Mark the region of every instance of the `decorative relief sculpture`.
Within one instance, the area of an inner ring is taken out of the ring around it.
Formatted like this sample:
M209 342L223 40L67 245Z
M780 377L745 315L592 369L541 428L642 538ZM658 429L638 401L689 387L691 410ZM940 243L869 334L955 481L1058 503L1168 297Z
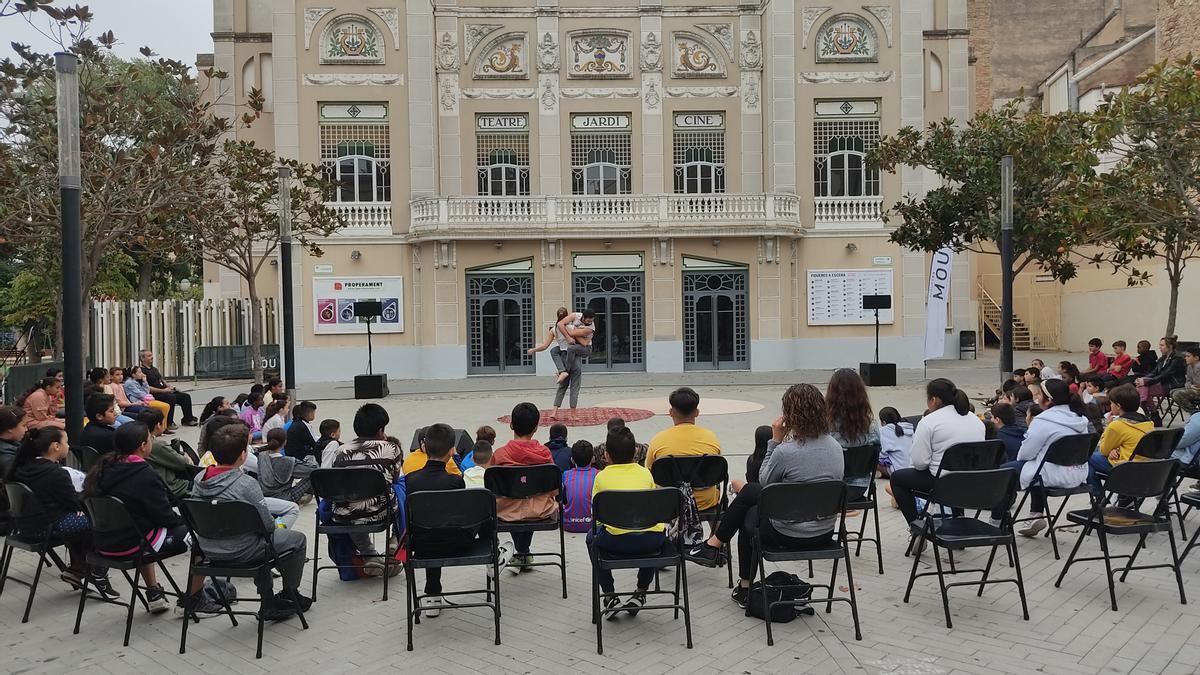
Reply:
M575 78L622 78L631 76L628 49L629 36L625 33L608 31L589 31L574 32L571 37L569 76Z
M662 47L660 39L657 33L653 32L643 34L641 45L641 70L644 72L659 72L662 68Z
M322 35L320 63L363 63L378 64L384 62L379 31L371 21L361 16L350 14L337 17L328 24Z
M761 70L763 63L763 59L762 44L757 33L753 29L746 32L741 41L740 48L741 66L743 70Z
M815 22L831 8L827 6L814 6L804 8L802 16L802 24L801 47L807 48L810 34Z
M528 75L525 53L525 33L509 33L491 42L487 47L482 50L476 60L474 71L474 76L479 79L525 79Z
M448 31L442 34L436 48L436 61L438 70L444 72L450 72L458 69L457 46L454 36Z
M557 72L559 69L559 64L558 45L551 33L547 31L543 35L537 47L537 68L539 73L546 73Z
M304 9L304 47L307 51L310 48L311 36L314 31L317 24L324 16L333 11L334 7L312 7Z
M728 55L733 55L733 45L732 28L731 24L725 23L705 23L703 24L697 24L697 27L715 37L725 49Z
M893 17L892 8L887 5L864 5L863 9L873 14L883 27L887 43L890 48L893 44Z
M851 14L842 14L834 17L824 23L819 31L817 39L817 62L873 62L878 60L878 42L874 30L866 20L859 16Z
M676 33L673 37L676 55L673 76L683 78L722 78L726 76L726 68L723 60L711 47L695 36L687 33Z
M469 58L473 52L475 48L484 38L502 27L500 24L467 24L465 30L464 53L464 59Z

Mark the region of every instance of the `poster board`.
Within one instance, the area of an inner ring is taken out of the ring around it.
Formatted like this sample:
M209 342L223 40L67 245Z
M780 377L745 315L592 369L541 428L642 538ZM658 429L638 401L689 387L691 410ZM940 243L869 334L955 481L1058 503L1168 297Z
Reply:
M366 334L367 322L354 316L354 301L377 300L383 303L383 315L374 320L371 327L372 333L400 333L404 332L403 277L314 277L312 281L314 303L314 334Z
M875 311L862 309L862 295L888 295L893 297L893 309L879 311L880 324L894 324L895 299L893 288L893 268L843 269L811 269L807 271L808 326L829 325L873 325L875 321Z

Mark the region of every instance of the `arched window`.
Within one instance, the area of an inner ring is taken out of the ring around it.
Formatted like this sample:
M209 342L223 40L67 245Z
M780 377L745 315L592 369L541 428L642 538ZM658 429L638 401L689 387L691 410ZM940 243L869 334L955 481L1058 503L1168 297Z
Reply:
M529 194L529 169L527 157L523 161L516 149L501 148L489 151L486 156L486 164L478 168L478 194L482 196L516 196Z
M818 122L814 125L814 192L816 197L871 197L880 195L880 182L878 169L868 167L866 157L877 145L879 138L879 122L875 120L848 120L844 121Z
M928 52L928 90L931 92L941 92L943 89L943 69L941 60L934 52Z
M721 133L709 134L687 134L691 136L706 136L712 138L698 139L702 144L696 145L687 144L688 139L683 138L684 133L677 133L676 138L674 177L674 191L678 194L709 194L725 192L725 171L723 137Z
M595 195L606 195L619 194L619 168L616 162L616 153L611 150L592 150L587 153L587 163L584 167L584 194Z
M390 202L390 154L386 137L386 126L366 125L322 125L322 161L327 176L337 184L328 201L341 203L352 202Z
M628 132L576 133L572 133L572 193L583 195L610 195L629 194L631 190L631 138Z

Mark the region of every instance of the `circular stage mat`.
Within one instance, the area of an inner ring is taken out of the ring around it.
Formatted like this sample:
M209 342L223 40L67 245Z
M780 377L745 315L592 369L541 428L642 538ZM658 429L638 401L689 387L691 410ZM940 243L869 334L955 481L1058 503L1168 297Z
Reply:
M566 408L561 409L557 417L551 417L551 409L541 409L540 426L549 426L557 422L569 427L581 427L605 425L612 417L619 417L628 422L639 421L653 417L655 413L650 410L629 406L607 406L597 407L579 408L573 411ZM497 420L506 425L511 422L511 415L504 415Z
M764 409L763 405L755 402L739 400L702 397L700 404L700 411L702 416L756 412ZM600 406L624 407L652 410L655 415L668 415L669 407L666 395L660 398L645 398L603 402Z

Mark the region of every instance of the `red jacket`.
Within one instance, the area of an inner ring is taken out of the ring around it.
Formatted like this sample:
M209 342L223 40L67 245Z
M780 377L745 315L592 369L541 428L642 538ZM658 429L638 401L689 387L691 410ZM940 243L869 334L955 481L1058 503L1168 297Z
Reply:
M554 491L524 499L497 498L497 516L500 520L513 522L545 519L550 517L558 511L555 497L558 491ZM554 464L552 454L546 446L535 440L514 439L493 453L491 466L502 466Z
M1132 357L1127 352L1115 357L1107 372L1117 378L1127 376L1133 361Z

